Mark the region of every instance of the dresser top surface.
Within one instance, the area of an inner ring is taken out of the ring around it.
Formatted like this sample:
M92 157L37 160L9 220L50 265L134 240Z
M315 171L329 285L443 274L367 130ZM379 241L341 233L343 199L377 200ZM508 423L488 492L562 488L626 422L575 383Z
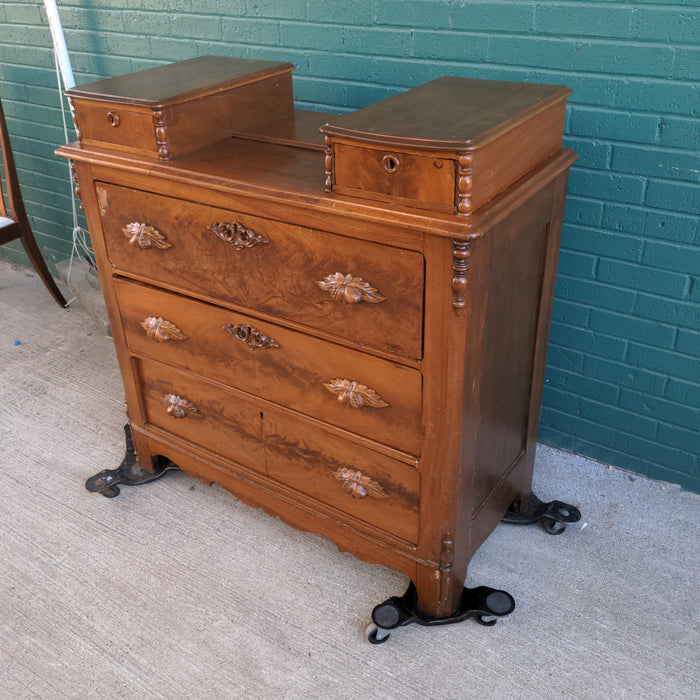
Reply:
M325 134L374 142L449 149L480 145L498 136L515 125L532 118L542 110L567 98L573 92L566 86L443 77L348 114L333 118L322 128Z
M270 61L214 56L203 56L107 79L68 89L67 93L70 97L89 100L100 100L123 104L143 105L151 107L184 101L283 73L291 72L294 67L291 63L282 63Z

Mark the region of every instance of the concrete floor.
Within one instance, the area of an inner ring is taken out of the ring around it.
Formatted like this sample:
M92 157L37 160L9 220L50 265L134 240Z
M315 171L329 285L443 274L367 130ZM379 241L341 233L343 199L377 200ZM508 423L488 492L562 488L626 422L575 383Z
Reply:
M124 399L111 341L80 306L59 310L34 274L0 262L0 700L31 698L163 698L172 699L266 698L524 698L700 698L700 496L543 446L538 451L534 490L545 500L558 498L580 507L584 519L558 537L539 529L500 525L472 560L467 586L488 585L509 591L517 599L514 613L491 628L470 622L430 629L413 626L397 631L382 647L367 644L365 630L373 605L406 589L406 577L388 568L366 564L340 552L325 538L295 531L277 519L242 504L218 486L209 487L176 471L151 485L126 489L112 501L84 490L84 480L101 468L117 466L123 454Z

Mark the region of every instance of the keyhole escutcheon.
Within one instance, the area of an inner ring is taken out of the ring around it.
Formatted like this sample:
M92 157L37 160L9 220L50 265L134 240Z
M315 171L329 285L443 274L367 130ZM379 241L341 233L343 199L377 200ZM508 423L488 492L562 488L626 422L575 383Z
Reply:
M383 167L387 173L393 174L398 172L400 168L400 161L397 156L390 154L386 154L382 159L382 163Z

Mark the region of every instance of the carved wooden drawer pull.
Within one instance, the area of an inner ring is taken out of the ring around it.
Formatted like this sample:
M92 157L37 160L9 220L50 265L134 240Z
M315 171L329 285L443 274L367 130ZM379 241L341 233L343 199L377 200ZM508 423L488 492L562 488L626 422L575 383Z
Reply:
M343 482L341 487L355 498L362 499L371 496L375 498L385 499L391 497L386 492L381 484L359 471L344 467L331 471L337 480Z
M353 408L372 407L376 408L385 407L389 405L372 389L363 384L347 379L335 379L330 382L323 385L328 391L337 396L337 401L342 404L346 404Z
M315 282L321 289L328 291L331 297L335 301L342 301L346 303L357 303L363 301L370 303L379 303L385 300L385 297L380 294L371 284L360 277L354 277L350 274L343 274L339 272L327 276L323 280Z
M165 236L153 227L143 223L134 222L128 224L122 230L130 245L140 249L146 249L153 248L166 249L173 246L167 240Z
M255 349L262 348L275 348L279 347L279 343L265 335L254 327L248 324L228 324L222 327L237 339L243 342L251 348Z
M159 342L166 342L172 340L184 340L188 338L177 326L161 317L148 317L143 321L139 323L144 329L148 338L154 339Z
M185 398L179 395L172 394L168 394L163 397L163 402L169 415L176 419L182 419L188 416L202 416L195 405Z
M269 241L259 234L237 222L231 222L227 223L213 223L206 228L224 241L231 244L235 250L240 250L270 243Z

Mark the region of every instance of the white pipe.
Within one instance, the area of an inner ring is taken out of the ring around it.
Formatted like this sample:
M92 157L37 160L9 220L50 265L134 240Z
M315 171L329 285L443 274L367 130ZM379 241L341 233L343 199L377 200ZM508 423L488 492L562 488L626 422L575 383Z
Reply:
M56 0L44 0L44 4L48 19L53 41L55 54L62 74L65 90L75 86L75 81L62 27L57 9Z

